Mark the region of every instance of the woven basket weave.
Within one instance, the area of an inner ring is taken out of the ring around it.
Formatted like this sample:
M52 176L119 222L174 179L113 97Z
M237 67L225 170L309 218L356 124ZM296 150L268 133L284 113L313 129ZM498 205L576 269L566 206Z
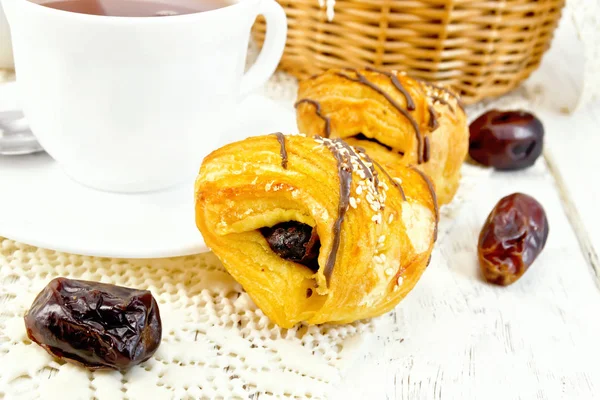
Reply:
M362 67L368 65L382 68L403 70L416 77L450 85L462 94L466 103L473 103L484 98L498 96L514 88L537 68L544 52L548 49L566 0L336 0L335 15L332 21L328 21L325 8L319 6L319 0L278 0L285 10L288 17L289 31L284 55L279 67L301 79L333 67ZM259 44L264 40L265 24L263 19L259 19L252 30Z

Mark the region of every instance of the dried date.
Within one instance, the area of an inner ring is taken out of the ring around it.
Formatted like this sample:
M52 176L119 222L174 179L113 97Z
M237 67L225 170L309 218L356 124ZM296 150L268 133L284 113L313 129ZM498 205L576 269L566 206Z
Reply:
M24 318L28 336L52 355L65 360L93 369L104 368L125 369L149 359L160 344L162 328L158 306L151 292L95 282L57 278L49 283L38 295Z
M480 233L478 247L478 252L481 269L486 280L491 283L506 286L518 280L531 265L543 249L547 240L549 229L548 221L544 209L533 197L520 193L515 193L501 199L489 215Z
M522 111L511 111L503 112L496 110L492 110L483 114L470 125L470 138L469 153L472 159L484 165L493 167L499 170L511 170L522 169L532 166L541 154L543 149L544 128L540 120L530 113Z
M308 267L315 272L319 270L318 260L320 245L320 241L315 228L305 224L295 221L289 221L267 228L262 228L261 232L267 241L270 247L278 256L287 260L302 264Z

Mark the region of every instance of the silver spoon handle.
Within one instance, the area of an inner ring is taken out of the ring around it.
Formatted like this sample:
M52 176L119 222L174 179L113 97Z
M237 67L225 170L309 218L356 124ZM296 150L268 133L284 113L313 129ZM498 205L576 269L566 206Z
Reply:
M28 126L21 111L14 110L0 112L0 155L19 155L35 153L43 150L35 138Z

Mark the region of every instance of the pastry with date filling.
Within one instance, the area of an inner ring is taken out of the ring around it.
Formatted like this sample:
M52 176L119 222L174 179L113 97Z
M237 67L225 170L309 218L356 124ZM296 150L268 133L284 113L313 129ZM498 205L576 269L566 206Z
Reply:
M466 115L458 95L446 87L414 79L400 72L382 71L372 69L356 70L351 68L329 71L300 83L296 105L298 126L301 133L344 139L351 145L364 148L369 155L378 161L391 164L414 165L429 176L434 183L440 204L445 204L451 201L459 185L461 166L468 152L469 134Z
M437 232L438 209L434 189L427 176L418 169L399 165L384 166L341 140L299 135L287 136L279 133L251 138L222 147L205 158L196 181L196 223L207 244L268 317L281 327L290 327L302 321L310 324L345 323L382 314L392 309L414 287L428 263Z

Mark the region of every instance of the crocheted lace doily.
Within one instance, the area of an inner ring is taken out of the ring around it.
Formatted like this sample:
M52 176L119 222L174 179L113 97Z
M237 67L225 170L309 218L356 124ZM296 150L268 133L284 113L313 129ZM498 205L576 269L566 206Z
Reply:
M148 260L128 260L87 257L45 250L0 237L0 399L37 399L41 392L46 400L85 399L105 400L128 399L267 399L271 398L316 399L328 398L355 358L364 354L378 319L346 325L298 326L291 329L282 329L272 324L231 277L212 253L177 258ZM158 302L163 323L163 338L159 349L150 360L123 373L115 371L91 371L54 359L27 338L23 318L37 293L53 278L58 276L97 281L151 290ZM439 239L443 241L453 222L453 216L464 203L471 189L490 173L486 169L465 165L463 182L454 202L442 210Z
M371 321L339 326L299 326L288 330L275 327L227 273L212 253L181 258L148 260L115 260L77 256L35 248L6 239L0 240L0 398L13 399L18 398L35 399L43 392L43 399L204 399L227 398L324 398L330 388L338 382L341 370L352 360L373 327ZM38 346L27 339L23 319L36 294L56 275L150 289L158 301L163 323L163 338L159 349L150 360L126 372L89 371L54 359Z

